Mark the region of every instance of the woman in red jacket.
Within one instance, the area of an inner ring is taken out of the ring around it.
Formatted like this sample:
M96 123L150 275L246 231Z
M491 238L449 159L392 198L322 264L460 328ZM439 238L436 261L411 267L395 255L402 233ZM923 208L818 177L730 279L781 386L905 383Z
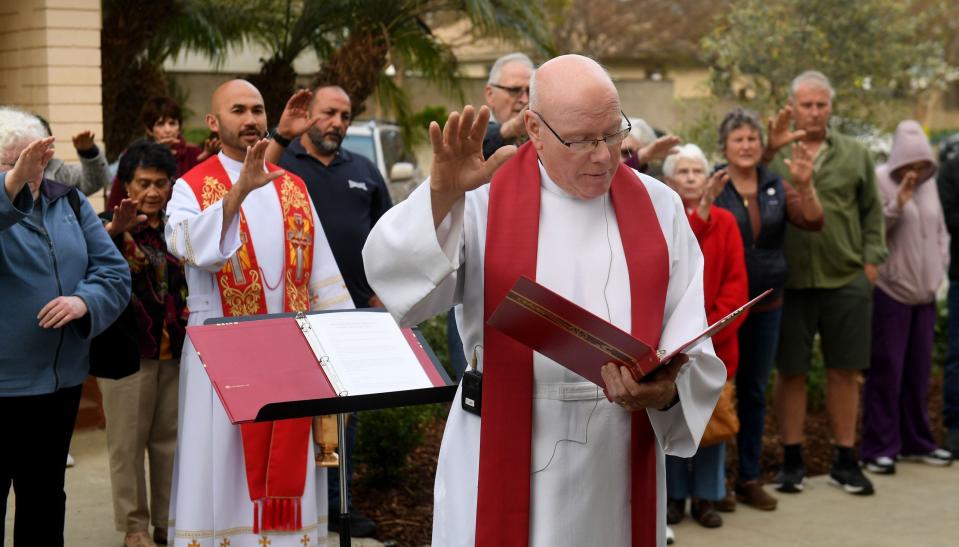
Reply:
M712 203L728 176L721 170L707 180L709 164L701 149L692 143L680 147L678 152L666 158L663 168L668 183L679 195L686 209L690 225L698 240L704 256L704 297L708 322L712 324L745 303L749 294L742 239L734 216L727 211L714 207ZM667 498L667 521L671 524L679 522L685 514L685 499L691 496L691 514L696 521L705 527L714 528L722 525L722 519L713 504L725 497L724 464L725 442L703 447L690 459L666 456ZM738 345L737 330L744 317L739 317L736 322L715 335L712 340L717 355L727 366L727 381L733 377L738 363Z

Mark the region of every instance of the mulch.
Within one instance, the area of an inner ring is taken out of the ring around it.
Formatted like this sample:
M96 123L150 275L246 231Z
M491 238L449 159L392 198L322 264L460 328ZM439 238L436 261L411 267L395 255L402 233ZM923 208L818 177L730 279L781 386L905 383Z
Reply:
M401 483L389 487L375 486L363 480L363 466L357 466L354 482L354 505L379 525L378 539L402 547L430 545L434 478L439 447L446 421L439 417L428 427L423 444L414 450L409 459L405 476ZM828 417L824 408L807 415L805 434L806 438L804 458L809 476L828 473L832 460L831 436ZM763 453L761 460L764 477L770 481L778 470L783 455L773 414L768 411ZM931 382L929 408L935 439L942 445L945 441L945 431L942 425L942 371L935 371ZM727 452L727 469L735 469L735 447L730 443Z

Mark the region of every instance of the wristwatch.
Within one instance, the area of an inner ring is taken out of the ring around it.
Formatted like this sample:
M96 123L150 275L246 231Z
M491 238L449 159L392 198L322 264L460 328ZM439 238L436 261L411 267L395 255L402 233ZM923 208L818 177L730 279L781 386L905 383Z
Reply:
M679 394L678 389L677 389L676 393L673 399L670 403L663 407L657 410L662 411L667 411L674 407L674 406L680 402Z
M279 133L278 128L274 128L270 134L270 138L278 144L283 147L287 147L291 143L291 139L285 137Z

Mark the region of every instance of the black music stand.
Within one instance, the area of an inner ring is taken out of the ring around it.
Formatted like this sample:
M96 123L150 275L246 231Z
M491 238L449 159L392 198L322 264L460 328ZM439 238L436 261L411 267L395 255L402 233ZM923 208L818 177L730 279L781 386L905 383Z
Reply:
M295 318L303 314L285 313L237 317L208 319L203 326L188 327L188 331L209 376L233 424L336 414L339 444L340 512L340 547L351 546L349 500L349 487L346 477L346 463L349 456L346 441L346 417L353 412L452 401L457 388L418 329L411 330L416 342L410 342L421 363L434 385L425 388L351 396L314 393L311 398L279 399L262 405L251 415L249 408L239 409L220 387L237 387L235 374L225 381L222 373L230 368L221 362L228 360L210 340L215 337L230 336L230 352L244 353L251 359L269 363L263 355L263 341L250 336L250 322ZM305 366L319 375L323 373L314 353L302 353L302 359L307 362ZM251 382L261 391L270 392L269 378L259 377ZM309 312L305 315L317 313L347 313L355 310ZM279 322L273 321L268 324L275 333ZM246 333L230 332L234 329L244 329ZM354 311L376 311L367 309ZM350 366L347 362L339 366ZM208 328L215 325L215 331Z

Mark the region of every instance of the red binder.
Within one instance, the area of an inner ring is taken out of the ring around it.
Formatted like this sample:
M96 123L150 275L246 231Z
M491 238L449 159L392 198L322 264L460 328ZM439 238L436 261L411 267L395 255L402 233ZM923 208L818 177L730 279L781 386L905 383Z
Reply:
M209 320L205 325L188 327L187 332L210 379L232 423L300 417L452 400L455 387L425 341L410 329L400 329L431 384L422 389L352 396L337 391L297 321L296 313ZM340 312L318 312L323 313L351 313L353 309ZM348 367L350 363L336 363L340 367Z
M712 325L689 341L668 352L661 349L654 351L649 345L543 286L525 277L520 277L489 319L488 324L528 347L544 355L601 387L605 386L600 370L607 363L612 362L627 368L636 380L640 380L677 355L695 346L728 325L739 315L772 291L768 290Z

